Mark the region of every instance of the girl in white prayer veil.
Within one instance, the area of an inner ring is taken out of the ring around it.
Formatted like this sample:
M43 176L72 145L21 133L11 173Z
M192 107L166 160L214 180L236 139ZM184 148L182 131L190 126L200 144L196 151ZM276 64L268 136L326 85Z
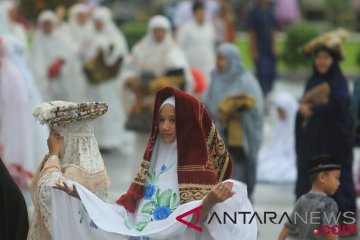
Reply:
M3 145L4 149L4 154L2 158L15 182L22 188L28 188L35 170L36 169L34 159L34 150L32 135L31 122L27 115L29 112L29 99L26 87L22 81L22 77L18 70L16 65L12 61L5 46L5 41L1 38L0 45L0 129L0 145ZM19 146L21 146L21 151L19 151Z
M86 60L88 58L87 53L90 46L91 41L93 37L94 31L93 27L89 18L90 16L90 8L84 4L80 3L76 4L71 8L69 18L69 38L71 38L73 46L76 52L82 61Z
M110 183L105 166L97 145L92 124L90 120L102 115L107 111L107 105L103 103L78 103L55 101L41 104L34 109L34 117L43 124L46 123L52 127L48 141L49 152L45 157L37 171L32 182L31 193L34 206L34 213L28 237L29 240L51 240L52 227L50 222L51 218L51 187L57 183L69 179L82 183L91 191L103 200L107 200L109 187ZM58 142L62 142L63 146L61 149L53 146Z
M192 93L194 85L189 65L184 53L176 43L172 36L170 21L164 16L160 15L156 15L150 19L148 26L148 34L138 43L134 47L130 63L126 73L127 77L139 76L143 72L152 72L157 77L164 75L167 70L176 69L180 68L184 70L186 83L185 88L186 92ZM156 32L160 30L164 31L164 36L161 38L157 36Z
M47 138L48 134L48 130L45 126L41 126L32 120L31 114L32 108L40 103L41 101L39 93L34 81L33 76L28 67L25 63L24 59L24 55L25 47L24 43L14 36L8 34L3 36L1 40L3 44L4 54L16 67L17 71L20 75L21 82L23 87L25 88L27 97L26 100L27 105L25 109L26 113L23 118L26 124L26 138L29 142L25 145L31 150L31 154L27 153L26 161L28 169L33 175L41 159L47 151L47 149L44 143ZM14 95L13 99L14 98L18 95Z
M105 75L98 78L96 82L90 81L92 79L88 74L88 85L87 98L93 101L102 101L108 103L110 107L108 113L104 117L94 124L98 142L101 150L119 150L123 153L129 150L131 136L124 130L125 122L125 112L122 101L121 95L122 63L128 51L126 41L119 28L114 24L110 10L105 7L98 7L93 13L93 22L95 30L92 38L92 42L89 51L89 59L100 59L101 64L95 61L92 67L96 74L101 71L105 73ZM110 75L106 74L115 68L116 70ZM85 67L89 66L86 62Z
M185 78L185 91L189 93L193 93L194 84L189 65L183 52L172 37L170 21L165 16L157 15L150 19L148 26L148 32L134 47L130 58L126 65L124 77L129 82L133 81L133 79L141 79L141 75L145 73L151 74L155 78L163 76L169 71L174 70L182 70ZM154 102L155 96L150 94L145 97L141 96L141 101L139 96L136 96L136 102L134 106L133 112L144 111L148 106L152 106ZM146 147L146 141L148 132L144 132L136 131L135 139L138 147L142 149ZM134 156L136 156L135 159L141 159L141 152L135 150ZM136 109L139 105L141 109Z
M93 39L92 48L88 50L94 55L89 58L95 57L98 53L99 47L104 53L104 60L107 65L112 65L117 61L119 57L126 55L128 52L128 48L126 40L124 36L120 30L115 24L112 19L112 15L109 9L105 7L97 7L93 13L93 17L95 32Z
M268 145L260 152L259 157L258 170L257 172L258 180L262 181L279 183L294 182L296 179L296 163L295 140L295 119L298 108L298 103L294 96L287 92L283 92L276 97L274 102L277 112L271 138Z
M1 1L0 4L0 33L1 35L5 34L9 34L13 35L21 41L26 45L27 43L27 36L25 28L20 24L15 21L16 14L16 10L17 6L16 7L15 1L11 1L7 0L5 1Z
M60 33L58 26L58 20L54 12L47 10L39 14L37 30L33 38L28 61L38 85L42 98L47 101L52 100L81 101L84 97L84 79L82 75L80 61L76 57L75 52L66 38Z

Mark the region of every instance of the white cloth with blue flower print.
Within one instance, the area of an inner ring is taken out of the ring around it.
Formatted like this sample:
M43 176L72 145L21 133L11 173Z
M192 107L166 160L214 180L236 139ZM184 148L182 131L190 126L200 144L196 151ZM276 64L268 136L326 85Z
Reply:
M181 240L197 239L198 240L216 240L220 239L227 240L239 239L244 240L257 240L257 228L256 221L249 222L249 216L253 216L254 212L251 204L247 196L246 185L234 180L226 180L234 183L233 189L236 193L233 197L222 203L215 205L210 213L207 222L200 223L196 224L202 228L202 233L177 221L176 217L202 205L202 200L194 201L179 205L167 218L162 220L149 222L144 229L136 228L129 229L124 223L128 219L131 214L122 206L105 202L81 185L72 181L68 181L69 185L75 184L82 201L68 196L66 193L58 190L52 190L52 220L53 230L52 234L53 240L61 240L68 239L75 240L80 239L95 240L99 239L106 240L136 239L149 240L158 240L162 239ZM209 220L215 211L221 221L223 221L224 212L228 213L231 217L238 212L249 212L247 219L244 225L242 215L238 215L236 223L231 222L229 219L226 223L218 221L215 216L209 224ZM192 214L182 218L186 221L190 222Z
M179 205L179 196L177 172L177 150L176 143L166 144L157 139L152 156L149 172L145 189L144 198L140 200L135 213L130 213L122 206L104 202L80 184L68 180L69 185L75 184L79 193L81 201L69 196L65 193L57 190L52 190L52 217L53 231L52 235L54 240L73 239L93 239L116 240L122 239L139 240L158 240L162 239L181 240L195 239L206 240L230 239L257 240L257 230L256 221L244 224L240 216L235 224L229 221L225 224L214 220L209 223L205 221L196 225L202 228L202 233L178 221L176 217L202 205L202 200L194 201ZM247 196L246 184L231 180L234 184L233 190L237 193L231 198L214 206L208 216L212 216L215 212L222 220L225 211L231 215L238 212L246 212L253 213L253 208ZM188 215L182 219L189 222L193 215Z
M153 152L149 171L145 188L144 198L140 200L136 213L135 221L137 224L141 223L145 226L148 222L161 220L165 219L176 209L179 204L179 193L177 169L177 143L176 141L170 144L165 143L158 137Z

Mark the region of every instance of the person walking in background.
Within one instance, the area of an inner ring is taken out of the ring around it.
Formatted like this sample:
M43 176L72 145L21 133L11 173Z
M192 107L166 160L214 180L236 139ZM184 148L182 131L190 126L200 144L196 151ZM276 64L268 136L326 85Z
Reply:
M212 82L205 97L205 102L213 119L229 150L234 160L234 165L233 178L237 180L245 182L247 184L249 196L253 195L256 179L256 171L258 152L262 143L263 115L263 108L264 102L260 87L255 77L248 71L244 68L239 51L235 45L227 43L219 45L217 52L217 69L212 76Z
M15 62L12 50L12 45L9 38L3 37L0 42L0 51L2 55L0 59L0 143L6 150L3 155L2 158L11 175L20 188L24 189L29 188L39 160L35 158L37 150L41 151L42 148L36 148L33 122L31 118L31 96L28 95L31 94L25 83L27 81L19 70L21 69L21 65ZM21 145L21 151L18 149Z
M18 39L25 45L26 50L28 41L27 43L28 38L26 30L24 26L20 24L16 21L17 15L17 7L15 3L15 1L5 0L7 1L1 1L0 4L0 35L9 34L13 35Z
M274 4L274 13L278 23L281 30L286 30L287 27L299 21L301 17L300 12L298 0L276 0Z
M38 164L40 163L40 159L43 157L47 150L44 144L48 135L48 128L35 123L31 117L32 109L41 102L41 98L32 74L29 68L25 62L25 47L24 43L13 35L6 35L1 38L3 56L9 59L14 66L16 66L16 70L19 74L22 87L25 88L26 94L26 101L27 105L25 108L24 116L22 116L25 123L26 135L21 138L28 141L26 148L32 152L27 152L26 162L29 162L28 167L30 167L32 173L34 173ZM18 95L13 95L12 99L18 98ZM14 171L17 168L13 168Z
M296 120L296 148L298 172L295 192L297 199L310 190L310 184L307 172L307 164L315 156L324 154L333 156L339 159L342 171L340 179L341 184L337 192L333 197L337 203L340 213L351 212L356 214L355 192L352 169L353 165L353 156L354 134L353 122L350 110L350 95L347 80L342 72L339 61L343 58L341 46L342 41L347 38L348 33L342 30L337 30L325 34L312 40L303 47L304 52L312 55L314 59L313 70L311 75L305 86L305 92L300 104ZM338 224L344 224L342 214Z
M216 14L213 19L214 25L215 27L217 40L216 41L218 46L221 42L226 42L235 43L236 39L235 18L235 14L232 8L232 4L227 0L219 0L219 7Z
M103 7L97 7L92 15L94 32L90 46L87 50L88 54L88 60L84 63L84 67L88 84L86 99L93 101L100 101L108 103L110 107L108 113L98 121L94 123L95 131L100 149L106 151L119 150L123 153L127 153L131 144L131 138L125 130L126 115L123 104L121 92L123 85L123 73L124 61L128 54L128 46L125 38L120 30L113 21L110 9Z
M203 2L195 2L193 6L193 18L181 27L178 31L176 35L179 46L183 49L191 67L197 69L203 74L208 86L211 81L211 72L215 66L215 50L216 40L215 29L212 22L207 22L205 17L206 11L205 7Z
M173 23L175 30L177 30L185 24L192 19L193 13L192 9L194 4L198 2L203 2L204 5L206 10L205 11L205 17L206 21L211 22L212 22L219 9L219 0L184 0L185 1L180 1L176 7L176 9L173 18Z
M247 18L247 24L251 56L256 68L256 74L265 97L272 91L273 85L276 78L276 59L278 54L276 47L276 37L277 23L274 15L273 8L269 0L256 0L255 6L250 11Z
M127 121L127 127L135 132L136 144L141 148L146 148L147 138L150 133L151 128L151 124L148 120L152 115L156 91L163 87L170 86L181 88L189 93L193 93L194 85L192 75L190 71L190 67L184 53L172 37L171 30L171 26L169 20L165 17L161 15L156 15L149 20L147 33L134 47L126 67L124 75L125 75L127 86L132 92L135 97L135 102L130 111L129 117ZM141 159L141 152L135 149L134 155L137 159ZM175 76L172 76L174 72Z
M82 63L89 59L88 53L89 47L95 31L90 17L90 9L87 5L78 3L71 7L70 11L68 27L69 32L68 33L69 38L70 38L76 53L80 59Z
M54 12L47 10L41 13L38 19L37 29L33 38L28 58L28 62L40 91L41 97L45 100L83 100L84 96L85 81L81 72L81 65L79 60L76 56L74 49L71 44L61 33L58 28L58 20Z

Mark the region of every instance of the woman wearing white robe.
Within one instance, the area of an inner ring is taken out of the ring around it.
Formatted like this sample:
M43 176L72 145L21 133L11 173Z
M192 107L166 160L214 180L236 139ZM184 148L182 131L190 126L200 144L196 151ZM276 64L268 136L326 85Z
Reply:
M131 56L130 61L127 65L126 77L138 76L143 72L152 72L157 77L165 75L166 71L176 69L183 69L184 71L186 84L185 89L188 93L192 93L194 85L192 76L190 71L190 67L185 55L181 48L176 43L172 36L170 21L164 16L160 15L156 15L149 20L148 27L148 31L146 35L140 42L135 45ZM154 31L158 29L165 31L163 38L159 41L154 37Z
M138 76L140 76L142 72L149 72L153 73L155 77L159 77L165 75L166 71L174 69L183 69L185 74L185 90L189 93L193 93L194 84L189 65L184 53L172 37L170 21L167 18L161 15L156 15L151 18L148 24L148 32L134 47L131 55L127 62L124 77L127 78ZM134 156L136 160L142 159L141 158L142 153L136 149L144 149L146 146L146 141L148 134L140 133L136 133L135 138L137 146L135 150ZM163 37L160 41L156 40L154 31L161 28L165 33ZM154 98L145 99L145 103L153 103Z
M94 33L94 29L92 23L89 18L90 16L90 8L84 4L80 3L76 4L71 8L69 18L68 31L69 37L74 48L77 54L82 62L88 59L88 49L90 45Z
M104 79L104 81L95 85L88 84L87 99L93 101L101 101L109 104L109 109L106 115L94 124L95 131L100 149L105 150L119 150L123 153L127 152L131 144L131 136L124 130L126 116L122 101L121 90L122 85L121 80L122 69L120 69L117 75L109 79ZM103 52L103 60L107 66L111 66L117 62L120 58L124 59L128 53L127 43L120 29L113 22L111 13L109 9L105 7L97 7L93 13L93 21L94 33L92 37L91 47L88 50L90 60L96 57L100 50Z
M0 45L0 49L3 55L0 61L0 145L3 145L4 151L3 160L15 181L21 188L28 188L34 173L34 147L31 143L33 142L32 135L31 122L27 116L29 104L28 99L28 95L20 74L16 67L7 55L3 43Z
M32 154L27 157L26 160L30 169L32 173L34 173L42 157L47 152L46 147L43 143L47 140L48 130L45 126L40 126L34 122L31 116L32 109L41 102L39 92L36 86L31 72L30 71L29 67L25 64L24 57L25 48L24 43L12 35L5 35L3 38L4 49L4 53L15 66L21 78L23 87L25 87L27 97L27 101L26 114L24 117L27 123L29 130L29 137L30 141L27 145L31 148Z
M79 101L84 99L84 79L82 75L80 63L69 43L62 35L57 27L58 21L56 15L52 11L46 10L39 15L37 30L33 38L28 61L40 90L41 95L44 100L70 100ZM58 65L57 72L53 75L50 74L51 70L54 65Z
M196 69L200 71L203 75L209 87L211 78L211 72L215 66L215 46L216 42L215 29L211 22L206 21L205 17L205 13L204 4L193 11L193 18L183 25L179 29L177 33L177 41L179 45L184 51L187 59L191 67Z
M296 169L295 135L295 119L298 108L298 103L293 95L287 92L284 92L275 97L274 106L277 108L275 122L269 143L260 151L257 175L259 181L262 181L278 183L284 183L295 182L297 174Z
M14 1L11 1L8 0L0 2L0 34L12 34L24 43L26 47L27 41L27 36L25 28L20 24L15 21L16 9L16 5Z

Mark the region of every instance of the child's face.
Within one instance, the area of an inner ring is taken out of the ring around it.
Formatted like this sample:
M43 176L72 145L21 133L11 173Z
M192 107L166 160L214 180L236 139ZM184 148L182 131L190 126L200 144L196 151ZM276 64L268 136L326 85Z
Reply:
M329 195L334 195L340 185L340 179L341 171L339 170L331 170L325 174L325 183L324 188L325 192Z
M160 111L159 122L159 129L160 135L162 139L165 143L169 144L175 141L176 139L176 122L175 111L175 107L169 104L165 104L161 109Z

